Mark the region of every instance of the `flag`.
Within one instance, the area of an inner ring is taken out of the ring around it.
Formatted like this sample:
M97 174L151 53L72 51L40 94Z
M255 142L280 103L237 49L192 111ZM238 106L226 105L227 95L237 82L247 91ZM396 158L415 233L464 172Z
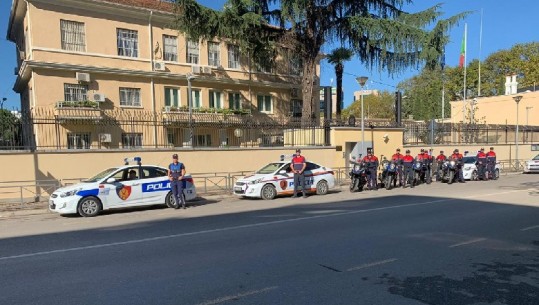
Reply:
M466 33L465 33L462 40L461 47L459 62L459 67L462 68L464 67L465 63L466 44Z

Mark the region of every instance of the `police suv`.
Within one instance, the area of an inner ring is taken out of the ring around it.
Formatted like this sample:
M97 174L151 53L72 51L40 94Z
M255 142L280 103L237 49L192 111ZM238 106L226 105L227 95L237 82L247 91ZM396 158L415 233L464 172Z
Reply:
M286 156L282 155L279 161L269 163L257 171L252 175L238 179L234 186L233 193L241 197L260 198L267 200L273 199L279 195L292 195L294 188L294 176L290 168L291 156ZM335 179L333 170L315 163L307 161L304 173L307 192L323 195L330 189L335 187Z
M105 170L95 176L80 183L60 188L51 194L49 202L49 210L61 214L78 214L85 217L96 216L102 210L153 205L164 204L173 208L176 204L172 194L167 169L162 167L150 165L142 165L140 157L125 159L125 166L110 168ZM193 200L196 196L196 189L191 175L186 175L184 181L184 195L186 201ZM129 162L137 162L133 165L129 165Z

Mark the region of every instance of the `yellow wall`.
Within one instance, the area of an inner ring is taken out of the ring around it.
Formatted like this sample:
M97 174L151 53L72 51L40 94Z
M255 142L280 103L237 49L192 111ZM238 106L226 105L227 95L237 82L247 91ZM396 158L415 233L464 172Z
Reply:
M533 92L526 92L513 95L504 95L498 96L477 98L474 114L475 122L479 123L507 125L517 125L517 105L512 97L519 95L523 97L518 105L519 109L519 125L526 125L526 119L528 115L528 124L531 126L539 126L539 91ZM456 123L462 122L463 118L463 106L464 104L467 123L471 120L471 104L473 100L469 99L466 104L462 101L451 101L451 122ZM534 107L527 110L525 109L528 107Z

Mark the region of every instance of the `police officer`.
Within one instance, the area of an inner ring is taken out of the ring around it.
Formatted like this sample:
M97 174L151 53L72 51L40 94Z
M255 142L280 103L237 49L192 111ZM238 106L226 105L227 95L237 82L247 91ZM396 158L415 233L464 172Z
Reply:
M399 179L399 186L402 186L403 184L403 175L402 162L402 158L405 156L400 153L400 148L397 148L395 154L393 154L392 159L393 163L394 161L397 167L397 172ZM396 185L396 180L395 183Z
M404 170L404 174L402 182L402 187L405 188L407 184L411 184L412 189L414 187L413 180L413 167L414 159L410 154L410 150L406 150L402 160Z
M368 149L370 150L367 150L367 156L364 157L362 161L365 163L367 169L368 175L368 177L369 189L373 190L377 190L377 169L379 165L379 161L377 157L373 155L372 149Z
M184 164L178 161L178 155L173 153L173 162L169 164L168 169L168 176L171 183L171 187L172 191L175 201L175 209L180 209L180 202L183 209L186 209L186 205L184 196L183 191L183 180L186 172Z
M461 183L465 183L465 181L463 177L463 155L459 153L459 150L457 149L456 148L451 156L451 159L455 160L455 162L457 162L458 177L458 181Z
M307 197L306 191L305 178L304 172L306 167L306 162L305 158L301 154L301 150L297 149L295 154L291 162L290 167L294 174L294 188L293 197L295 198L299 196L297 194L300 183L301 185L302 189L303 199Z
M440 175L440 171L441 173L443 163L447 160L447 158L444 154L444 151L440 151L440 153L436 158L437 166L437 170L436 177L437 181L441 181L442 177Z
M487 161L487 168L489 175L490 179L492 179L496 180L497 178L495 174L496 154L494 151L494 147L490 147L490 151L486 153Z
M481 148L479 152L477 154L477 163L478 179L485 180L487 180L486 173L487 160L487 156L484 151L484 148Z
M421 170L422 172L419 179L421 180L423 178L425 182L426 180L427 182L426 177L428 170L428 163L427 156L425 151L426 150L422 148L420 151L420 152L416 157L416 161L421 162L422 166ZM416 182L419 184L419 181ZM424 169L426 168L427 170Z

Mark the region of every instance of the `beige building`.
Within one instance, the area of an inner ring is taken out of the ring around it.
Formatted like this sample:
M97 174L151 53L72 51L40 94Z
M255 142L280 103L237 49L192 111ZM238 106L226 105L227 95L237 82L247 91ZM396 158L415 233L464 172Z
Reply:
M465 101L454 101L450 102L451 106L451 123L459 123L464 121L467 123L473 122L481 124L512 125L517 125L517 104L514 99L515 96L521 96L522 97L518 105L518 124L521 126L539 126L539 91L533 92L524 92L515 94L486 97L482 97Z
M372 90L366 89L364 90L354 91L353 97L355 102L358 99L359 101L362 95L364 96L371 95L377 96L379 95L379 91L374 89Z
M282 120L301 112L301 61L289 50L281 47L273 60L266 65L255 65L243 54L235 43L225 38L217 38L210 41L192 41L168 27L173 21L173 6L170 2L154 0L13 0L8 25L7 38L16 44L18 58L14 90L20 94L22 112L31 115L32 123L25 132L33 134L32 147L59 149L74 149L152 147L162 147L162 142L171 147L188 147L192 144L211 147L241 145L241 141L261 142L260 135L245 139L236 128L218 124L229 119L241 121L248 117L252 120ZM186 125L189 121L209 123L207 129L198 127L194 135ZM188 115L188 77L192 86L192 115Z

